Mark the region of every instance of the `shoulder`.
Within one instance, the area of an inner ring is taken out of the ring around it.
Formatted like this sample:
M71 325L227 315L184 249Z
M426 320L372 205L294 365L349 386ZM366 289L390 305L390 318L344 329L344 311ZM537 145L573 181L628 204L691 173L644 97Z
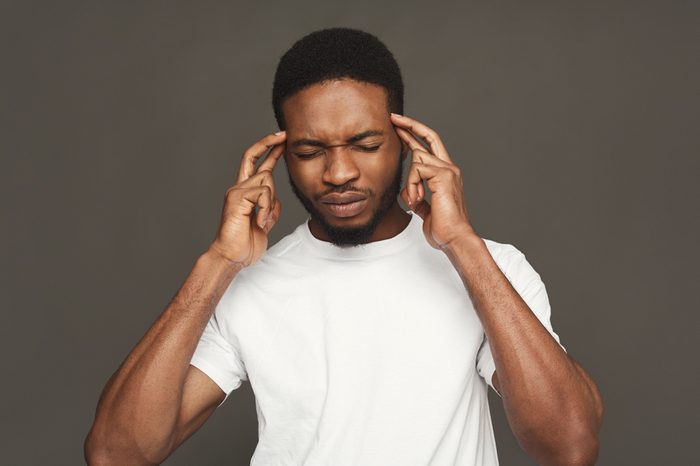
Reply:
M221 297L216 309L217 317L231 323L232 327L242 327L251 319L255 320L263 314L262 310L275 308L289 296L294 289L295 284L305 275L300 270L303 266L299 258L300 241L293 231L281 239L267 250L259 260L253 264L244 268L237 273Z
M302 241L298 227L271 246L267 250L258 261L240 271L234 280L235 288L239 289L246 288L259 288L264 289L279 283L278 279L286 276L293 277L299 273L299 269L302 265Z

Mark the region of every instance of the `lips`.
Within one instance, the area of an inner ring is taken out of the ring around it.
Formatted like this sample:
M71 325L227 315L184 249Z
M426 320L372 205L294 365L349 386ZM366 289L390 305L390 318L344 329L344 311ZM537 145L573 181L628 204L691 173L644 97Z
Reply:
M349 192L344 193L332 193L321 198L321 201L326 211L335 217L344 217L342 218L352 217L362 212L368 203L367 197L363 193Z
M342 218L354 217L364 211L368 203L368 199L363 199L347 203L324 203L323 205L326 211L335 217Z
M354 202L366 199L365 195L358 193L346 193L340 194L334 193L323 197L321 200L321 202L329 204L345 204Z

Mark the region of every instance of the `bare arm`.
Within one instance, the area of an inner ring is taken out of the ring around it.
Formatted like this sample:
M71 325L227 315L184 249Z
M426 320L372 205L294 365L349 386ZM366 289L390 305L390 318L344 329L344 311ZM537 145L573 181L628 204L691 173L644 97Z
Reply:
M221 257L209 251L198 258L194 267L184 284L164 311L107 383L99 400L94 423L86 441L86 456L91 464L121 464L146 465L159 463L174 449L177 438L184 436L183 429L196 419L203 423L223 399L224 392L203 374L198 374L189 364L200 337L218 301L238 270Z
M85 457L89 465L146 465L159 464L187 438L203 424L224 398L224 392L200 370L189 364L205 328L224 292L239 271L259 260L267 249L267 235L279 217L282 204L275 198L272 170L283 151L286 134L267 135L244 152L237 183L227 190L217 237L207 251L199 257L185 282L162 313L106 384L98 402L95 419L84 445ZM254 163L272 147L271 151L256 171Z
M460 276L470 296L489 342L498 376L493 379L502 399L509 423L521 446L541 464L572 465L593 464L598 454L598 436L603 410L598 391L588 374L563 350L514 288L493 259L483 239L478 236L471 224L464 199L463 180L460 168L454 164L438 134L422 123L409 117L391 114L397 133L413 150L413 159L401 196L423 220L423 231L429 244L445 253ZM432 195L430 202L425 201L425 182Z
M541 464L593 464L598 454L598 434L602 420L602 403L596 386L585 371L563 350L512 286L493 259L482 239L472 234L444 250L458 271L470 294L489 341L497 370L493 383L501 395L509 423L522 448Z
M604 407L601 395L597 386L597 385L581 365L571 356L567 354L568 358L578 371L587 384L590 395L592 398L596 408L596 414L597 422L596 431L599 432L601 427L604 413ZM501 393L500 383L498 379L498 373L495 371L492 378L493 385L499 394Z

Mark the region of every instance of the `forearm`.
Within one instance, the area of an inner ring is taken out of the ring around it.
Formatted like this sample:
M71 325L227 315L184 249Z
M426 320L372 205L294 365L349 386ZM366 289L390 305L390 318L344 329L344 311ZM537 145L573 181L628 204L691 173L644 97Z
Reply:
M192 270L182 286L162 313L106 384L98 403L95 420L86 443L91 448L107 451L119 458L122 453L130 464L148 464L149 459L158 458L172 442L181 403L184 382L193 353L207 323L221 297L239 269L235 268L214 253L207 251L198 258Z
M510 425L523 448L543 464L564 464L597 455L597 440L598 422L595 404L590 388L566 353L537 318L510 283L491 256L483 240L474 233L444 250L462 279L478 314L489 342L498 374L499 388Z

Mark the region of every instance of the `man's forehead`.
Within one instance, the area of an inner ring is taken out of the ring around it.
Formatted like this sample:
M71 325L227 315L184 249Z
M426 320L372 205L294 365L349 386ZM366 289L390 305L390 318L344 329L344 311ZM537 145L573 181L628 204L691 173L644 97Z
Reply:
M350 80L341 80L321 85L314 85L293 95L283 104L288 136L321 140L344 140L362 132L377 129L387 129L391 122L388 111L385 90L381 87L366 83L360 83Z
M314 137L318 138L329 137L349 137L358 133L374 129L384 129L387 123L390 123L389 113L384 109L375 109L359 108L358 103L354 102L349 105L340 105L323 109L309 109L297 110L293 109L287 114L288 130L301 137Z

